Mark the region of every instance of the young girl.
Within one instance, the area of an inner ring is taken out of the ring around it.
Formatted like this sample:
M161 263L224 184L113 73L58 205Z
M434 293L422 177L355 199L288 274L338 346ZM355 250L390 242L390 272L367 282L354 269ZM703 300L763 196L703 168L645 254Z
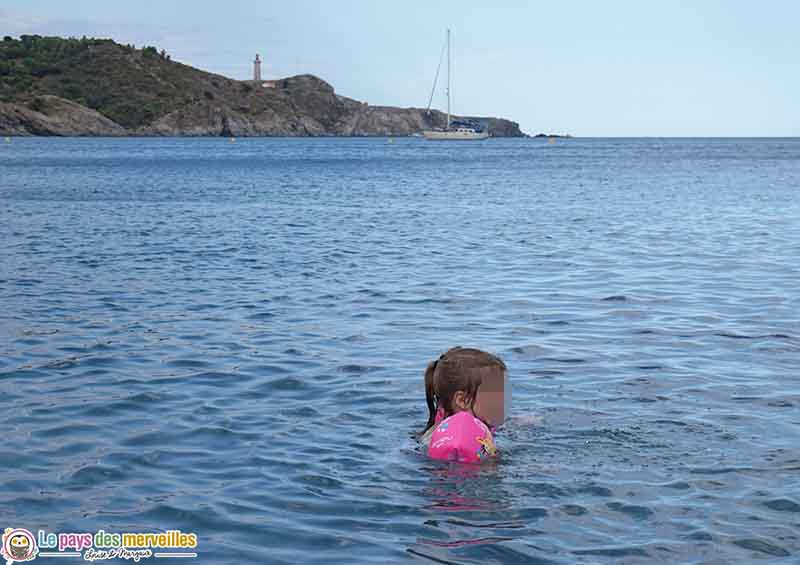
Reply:
M421 441L426 444L429 456L436 459L473 463L495 455L497 451L494 443L491 429L502 422L505 415L508 388L505 363L497 357L478 349L455 347L442 354L437 360L428 364L425 373L426 398L429 414L427 425L421 436Z

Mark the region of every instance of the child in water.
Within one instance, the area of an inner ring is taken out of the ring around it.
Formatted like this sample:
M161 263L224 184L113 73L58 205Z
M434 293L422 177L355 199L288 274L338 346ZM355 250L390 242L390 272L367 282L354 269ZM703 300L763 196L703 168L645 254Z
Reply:
M506 366L500 358L477 349L456 347L447 351L436 360L428 364L425 373L426 398L429 414L427 425L421 436L422 443L427 445L428 454L431 458L468 463L474 463L495 455L497 451L493 439L492 430L504 421L508 388Z

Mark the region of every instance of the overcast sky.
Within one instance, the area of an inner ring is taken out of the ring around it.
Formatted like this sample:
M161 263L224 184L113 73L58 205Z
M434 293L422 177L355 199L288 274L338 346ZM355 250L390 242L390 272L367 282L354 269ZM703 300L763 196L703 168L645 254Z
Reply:
M122 43L151 44L167 50L175 60L237 79L249 78L255 53L261 54L265 79L310 72L332 83L338 93L377 105L426 106L447 26L452 29L454 111L465 114L503 116L517 121L527 133L551 132L590 136L800 136L800 2L777 0L762 2L731 0L665 0L657 3L639 0L573 1L369 0L139 0L130 3L101 0L4 0L0 6L0 35L38 34L110 37ZM443 90L433 104L444 108Z

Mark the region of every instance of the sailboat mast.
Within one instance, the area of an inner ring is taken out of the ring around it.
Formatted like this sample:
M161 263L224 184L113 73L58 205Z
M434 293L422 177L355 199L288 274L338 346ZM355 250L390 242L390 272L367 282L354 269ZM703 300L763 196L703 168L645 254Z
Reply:
M447 70L447 129L450 130L450 124L451 118L450 114L451 110L450 84L451 66L450 41L450 30L448 27L447 32L447 63L448 61Z

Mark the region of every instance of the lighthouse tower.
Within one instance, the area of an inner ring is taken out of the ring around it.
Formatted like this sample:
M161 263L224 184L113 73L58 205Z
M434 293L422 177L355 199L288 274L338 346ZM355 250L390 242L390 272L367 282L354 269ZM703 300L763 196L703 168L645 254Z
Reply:
M253 78L254 81L261 81L261 61L260 56L261 55L257 54L254 61Z

